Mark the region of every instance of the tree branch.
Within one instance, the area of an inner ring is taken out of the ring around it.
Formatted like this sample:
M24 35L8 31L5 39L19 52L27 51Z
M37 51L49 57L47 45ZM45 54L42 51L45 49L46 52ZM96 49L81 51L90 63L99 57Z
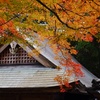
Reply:
M91 5L91 3L88 4L92 7L90 8L92 8L98 12L99 12L99 10L95 8L95 7Z
M6 24L12 20L16 18L19 18L20 14L14 14L14 16L4 23L1 23L0 26L2 26Z
M65 23L60 19L59 15L47 6L40 0L36 0L36 1L46 8L48 10L54 14L59 21L67 27L73 30L86 29L88 29L92 27L92 26L87 27L83 27L75 28L70 26L66 23Z
M81 17L83 17L83 15L81 15L73 11L69 10L66 8L65 8L61 5L57 3L62 9L63 11L67 13L66 10L75 14Z
M93 0L92 0L94 4L96 4L98 6L100 6L100 5Z
M47 9L54 14L61 23L65 25L69 28L74 30L78 30L77 29L70 26L66 23L63 22L58 15L58 14L48 7L42 2L39 0L35 0L38 2Z

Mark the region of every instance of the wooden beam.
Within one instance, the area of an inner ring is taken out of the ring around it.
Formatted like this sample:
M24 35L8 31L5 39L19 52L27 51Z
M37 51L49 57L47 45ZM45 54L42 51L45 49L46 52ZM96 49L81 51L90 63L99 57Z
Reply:
M2 46L1 46L0 50L0 54L6 47L10 44L6 44Z
M39 62L46 67L53 68L57 68L57 66L50 61L41 54L39 53L35 48L28 44L27 45L18 43L18 45L22 47L29 55L30 53L32 57L33 57ZM35 51L36 50L36 52L37 52L40 54L38 55L37 56L35 52L34 51L33 53L33 49Z

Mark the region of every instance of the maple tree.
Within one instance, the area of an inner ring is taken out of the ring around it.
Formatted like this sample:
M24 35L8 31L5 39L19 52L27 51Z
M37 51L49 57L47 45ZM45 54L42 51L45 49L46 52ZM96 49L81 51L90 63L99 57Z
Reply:
M94 36L99 43L100 41L100 1L98 0L0 0L0 44L9 42L13 40L18 40L18 37L22 42L27 37L32 38L30 37L34 37L34 33L36 33L40 36L39 41L42 41L46 39L48 40L48 43L56 55L60 54L59 53L59 52L63 55L63 59L57 56L56 59L60 59L61 60L61 64L69 69L69 73L75 73L76 77L82 75L81 69L80 65L75 63L76 62L71 61L71 57L70 54L77 54L77 51L76 51L74 46L72 45L70 41L83 41L92 42L94 38ZM61 82L62 78L61 80L59 80L61 84L65 84ZM15 29L19 28L18 29L18 30ZM55 79L58 80L57 78ZM60 79L59 76L58 77Z

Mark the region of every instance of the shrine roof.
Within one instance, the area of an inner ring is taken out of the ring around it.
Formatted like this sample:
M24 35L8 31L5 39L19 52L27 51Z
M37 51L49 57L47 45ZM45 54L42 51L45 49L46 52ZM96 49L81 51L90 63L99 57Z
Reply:
M22 65L24 66L20 65L19 66L17 65L15 66L8 66L10 67L6 66L0 67L0 88L24 88L22 87L26 88L31 87L31 88L33 87L37 88L35 87L48 87L57 86L59 85L57 81L54 80L54 79L57 75L61 75L63 74L63 70L59 70L50 68L45 68L44 66L40 65ZM70 82L74 82L74 78L73 76L70 80Z

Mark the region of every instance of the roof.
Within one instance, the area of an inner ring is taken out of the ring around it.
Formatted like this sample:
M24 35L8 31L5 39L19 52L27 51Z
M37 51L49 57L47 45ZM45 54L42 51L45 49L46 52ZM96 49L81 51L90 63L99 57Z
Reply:
M32 51L33 49L38 50L39 50L40 55L38 56L37 56L33 53L31 54L36 60L40 62L43 66L38 65L30 66L14 66L16 67L10 66L0 67L0 88L9 87L49 87L56 86L60 85L53 79L58 75L63 75L65 70L65 67L60 64L59 60L55 60L55 55L49 46L48 44L47 46L47 42L43 41L43 42L38 41L40 42L38 43L43 45L41 46L42 45L38 46L37 44L30 45L32 46L29 45L29 46L19 43L18 44L28 53ZM84 73L84 77L79 77L78 80L79 80L87 87L91 87L92 85L92 80L98 78L90 72L83 66L82 65L82 70ZM74 76L70 76L69 84L70 83L75 81L75 76L73 75ZM61 66L62 70L52 69L52 67L55 68L55 66ZM1 52L8 46L6 45L4 46L3 47L0 52ZM72 57L72 60L78 63L76 59ZM60 56L62 56L61 53ZM45 68L42 67L45 66ZM47 67L49 68L46 68Z
M35 87L48 87L57 86L59 85L57 81L54 80L54 78L58 75L62 75L63 73L63 71L61 70L58 71L57 69L47 68L43 67L45 66L39 65L25 65L27 66L23 65L25 66L19 65L19 66L17 65L15 66L11 66L7 67L9 66L0 67L0 88L16 88L14 87L19 88L33 87L37 88ZM72 82L73 82L73 78L69 81Z
M39 49L41 54L50 61L53 62L56 66L60 66L63 70L65 67L61 65L59 59L55 60L55 56L56 56L53 52L49 45L48 44L48 40L45 41L39 41L39 45L40 44L43 46L34 45L33 43L33 47L38 50ZM81 69L84 74L84 76L82 77L78 77L78 81L79 79L81 83L82 81L82 85L83 84L87 87L91 87L92 85L92 83L91 83L93 79L98 79L98 77L97 77L88 70L82 65L81 64L82 68ZM72 61L73 61L80 64L76 59L72 56ZM62 56L64 55L60 54L57 56L64 57ZM31 41L30 42L31 44Z

